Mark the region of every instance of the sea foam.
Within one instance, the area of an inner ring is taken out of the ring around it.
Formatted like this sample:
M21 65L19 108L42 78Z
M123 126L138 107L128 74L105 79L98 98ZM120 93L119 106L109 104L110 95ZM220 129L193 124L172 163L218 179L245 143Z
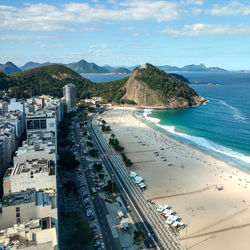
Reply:
M161 120L156 118L149 117L149 116L152 112L152 110L147 109L149 110L144 110L143 116L149 121L154 123L155 125L168 132L171 134L184 138L189 141L192 142L200 147L216 152L235 159L240 160L246 163L250 164L250 157L226 147L223 146L213 142L201 137L189 135L184 133L178 132L176 130L175 126L171 126L163 125L160 124Z

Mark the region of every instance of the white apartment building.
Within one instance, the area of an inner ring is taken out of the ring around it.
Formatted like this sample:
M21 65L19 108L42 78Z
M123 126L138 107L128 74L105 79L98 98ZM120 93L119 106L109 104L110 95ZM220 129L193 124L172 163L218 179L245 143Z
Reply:
M8 248L11 247L11 250L18 249L23 249L23 239L25 239L25 250L32 249L55 249L57 245L57 241L56 232L55 228L42 229L42 220L38 219L34 219L26 223L19 224L15 224L11 227L4 229L0 230L0 247Z
M42 192L36 192L35 189L30 189L25 191L14 193L7 194L3 195L2 203L1 201L0 206L0 230L5 229L11 227L15 224L26 223L31 221L29 220L41 219L42 228L46 229L51 227L51 203L49 198L49 194Z
M51 189L55 191L56 189L55 163L51 160L43 159L38 160L37 158L32 160L27 160L21 163L16 163L13 168L7 170L12 170L11 172L9 171L6 174L3 181L4 194L24 191L25 190L34 188L38 191L40 190Z

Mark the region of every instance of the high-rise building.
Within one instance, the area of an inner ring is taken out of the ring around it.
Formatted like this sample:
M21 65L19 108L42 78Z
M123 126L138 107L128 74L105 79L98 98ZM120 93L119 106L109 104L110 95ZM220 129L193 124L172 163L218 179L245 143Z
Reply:
M74 84L68 84L63 87L63 94L66 101L67 108L67 112L75 111L76 109L76 88Z

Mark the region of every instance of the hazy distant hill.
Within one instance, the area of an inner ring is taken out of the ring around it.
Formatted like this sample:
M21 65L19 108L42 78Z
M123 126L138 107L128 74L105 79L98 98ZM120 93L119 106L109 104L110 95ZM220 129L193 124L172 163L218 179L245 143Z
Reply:
M106 69L111 72L116 69L115 68L115 67L108 65L103 65L102 67Z
M71 63L66 65L68 67L78 73L110 73L110 71L103 67L99 66L94 63L88 63L88 62L84 60L81 60L75 63Z
M4 64L0 64L0 71L2 71L7 74L11 74L16 72L20 72L22 70L16 66L16 65L11 62L7 62Z
M156 66L160 69L166 71L186 71L191 72L189 71L196 72L226 72L226 70L218 67L207 67L203 64L198 65L192 64L191 65L187 65L181 68L179 68L175 66L163 65L165 66Z
M119 67L115 69L111 72L113 73L120 74L128 74L132 72L126 68L123 67Z
M26 64L19 68L22 70L26 70L38 67L47 66L52 64L54 63L47 62L43 63L39 63L30 61L31 62L24 63Z

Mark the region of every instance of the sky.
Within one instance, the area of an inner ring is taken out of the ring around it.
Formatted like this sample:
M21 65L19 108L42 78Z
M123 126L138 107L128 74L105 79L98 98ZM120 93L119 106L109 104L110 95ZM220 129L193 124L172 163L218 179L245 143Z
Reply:
M29 0L25 1L19 0L0 0L0 63L11 61L20 67L28 61L68 63L78 61L82 59L102 65L120 66L124 65L129 66L141 64L148 62L155 65L173 65L181 67L188 64L198 64L202 63L208 66L218 66L229 70L250 69L250 0L174 0L170 1L158 0L88 0L84 1L80 0Z

